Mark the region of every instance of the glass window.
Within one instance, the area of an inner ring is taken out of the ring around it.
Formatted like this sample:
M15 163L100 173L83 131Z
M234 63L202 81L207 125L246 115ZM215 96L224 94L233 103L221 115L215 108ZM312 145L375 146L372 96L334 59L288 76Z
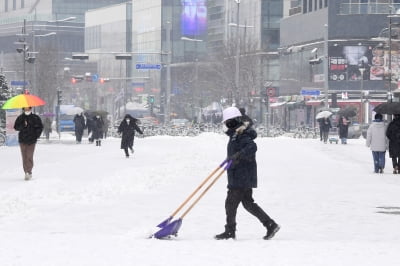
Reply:
M323 0L319 0L319 8L322 9L323 7Z
M312 0L307 0L309 1L308 4L308 8L309 12L312 12Z
M328 7L328 0L324 0L325 2L324 3L324 7Z
M8 12L8 0L5 0L5 6L4 9L5 7L5 12Z
M307 0L303 0L303 13L307 13L307 12L308 8L307 10L308 6Z

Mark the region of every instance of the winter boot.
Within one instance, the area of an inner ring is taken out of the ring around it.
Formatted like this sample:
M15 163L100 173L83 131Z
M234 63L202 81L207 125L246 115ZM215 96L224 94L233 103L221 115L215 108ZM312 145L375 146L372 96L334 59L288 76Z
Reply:
M274 237L275 234L280 230L280 226L273 221L270 222L266 224L264 224L267 229L267 233L263 238L264 240L268 240Z
M101 146L101 140L98 141L98 146Z
M98 140L96 140L96 146L99 146Z
M226 240L232 238L232 239L236 239L235 232L235 227L225 225L225 232L222 233L215 236L214 238L217 240Z

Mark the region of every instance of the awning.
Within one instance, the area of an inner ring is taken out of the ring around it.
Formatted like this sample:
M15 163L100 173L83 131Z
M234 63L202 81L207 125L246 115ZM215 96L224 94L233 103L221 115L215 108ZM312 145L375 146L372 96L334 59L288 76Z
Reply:
M320 106L323 101L324 100L308 100L310 101L306 101L305 104L309 106Z
M287 103L288 102L278 102L270 104L271 109L272 108L276 108L283 105Z

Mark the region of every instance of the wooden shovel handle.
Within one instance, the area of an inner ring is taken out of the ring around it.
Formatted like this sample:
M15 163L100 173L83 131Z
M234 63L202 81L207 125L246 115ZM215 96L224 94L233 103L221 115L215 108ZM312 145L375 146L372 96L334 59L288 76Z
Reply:
M230 166L232 162L230 160L225 167L225 168L220 171L220 172L212 181L204 190L190 206L181 216L180 219L182 220L187 214L197 203L205 194L215 183L220 177Z
M171 216L172 217L173 217L186 205L188 201L190 201L197 192L208 182L211 177L213 177L216 172L224 166L227 162L227 160L226 160L223 162L200 184L188 197L175 211Z

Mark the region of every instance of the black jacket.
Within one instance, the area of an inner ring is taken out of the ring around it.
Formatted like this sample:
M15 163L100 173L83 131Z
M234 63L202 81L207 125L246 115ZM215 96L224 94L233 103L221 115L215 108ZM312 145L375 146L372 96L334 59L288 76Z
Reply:
M332 126L329 118L325 118L327 119L322 119L319 121L320 125L320 128L323 130L321 131L329 132L330 128L332 128Z
M130 148L133 146L133 142L135 134L135 131L139 132L140 134L144 134L143 133L136 123L137 121L138 120L129 115L126 115L125 117L120 124L118 129L118 133L122 133L121 145L121 149ZM126 121L126 117L130 119L129 125Z
M35 114L31 113L30 115L25 115L27 114L23 113L22 114L18 116L16 120L14 125L14 129L19 132L18 137L19 143L29 144L33 144L36 143L41 134L43 129L43 125L41 120L39 116Z
M103 138L103 129L104 123L101 117L101 115L98 119L97 116L95 116L92 121L92 138L97 140Z
M400 157L400 118L396 118L398 119L395 119L389 124L386 133L387 138L388 136L389 142L389 154L391 158L394 157Z
M256 156L257 146L254 140L257 136L257 134L255 130L249 127L241 133L237 133L236 130L229 129L226 133L229 137L229 141L227 147L227 152L228 158L237 153L239 153L239 157L231 166L227 171L228 175L228 188L232 189L239 188L257 188L257 169Z
M85 123L85 119L83 115L77 115L79 114L75 115L74 119L73 120L75 124L75 131L82 132L85 128L86 127Z
M338 122L339 134L339 138L347 138L348 136L348 130L350 121L349 121L347 117L341 116L340 115ZM347 121L346 125L343 121L343 119L346 119Z

